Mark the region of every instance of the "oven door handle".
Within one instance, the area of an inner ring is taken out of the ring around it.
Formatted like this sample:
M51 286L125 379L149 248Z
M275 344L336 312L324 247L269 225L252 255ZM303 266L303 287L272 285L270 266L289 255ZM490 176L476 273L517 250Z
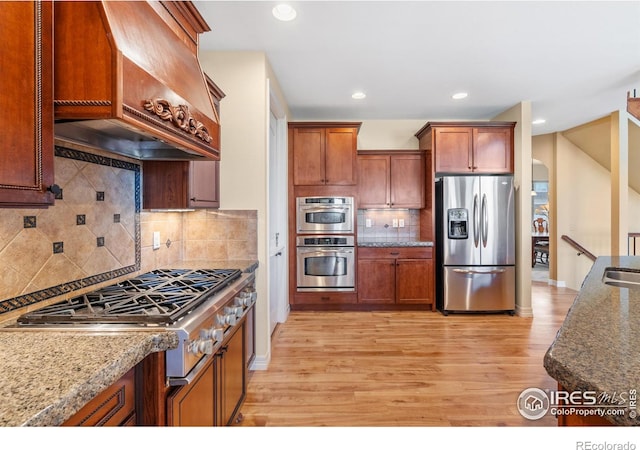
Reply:
M200 373L202 369L204 369L211 359L213 359L218 351L217 347L214 352L210 354L205 355L187 375L186 377L173 377L167 378L167 384L170 386L181 386L190 384Z
M337 248L336 250L315 249L311 249L301 250L300 251L301 254L322 253L345 253L349 254L353 253L353 250L345 250Z

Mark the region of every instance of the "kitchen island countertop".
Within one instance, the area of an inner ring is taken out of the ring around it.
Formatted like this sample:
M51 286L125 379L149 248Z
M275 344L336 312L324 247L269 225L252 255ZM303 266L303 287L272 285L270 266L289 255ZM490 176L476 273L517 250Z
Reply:
M0 333L0 399L0 426L57 426L62 424L97 395L120 378L149 354L177 347L178 340L175 332L150 331L111 333L28 331L2 329Z
M608 268L622 268L640 271L640 257L632 256L615 257L599 257L594 263L552 344L544 357L544 366L549 375L557 381L566 391L596 391L599 395L606 394L624 406L624 415L611 415L606 418L613 423L621 425L640 425L635 409L629 409L629 391L640 389L640 298L640 288L624 288L607 285L603 281L604 271Z
M23 426L60 426L93 398L120 378L150 354L176 348L178 344L177 334L173 331L154 330L98 332L88 331L24 330L8 327L14 324L15 320L0 322L0 399L0 427ZM208 269L239 269L245 272L254 272L258 266L258 260L191 260L168 264L163 268Z
M375 248L398 247L433 247L433 242L429 241L413 241L391 242L358 242L357 245L359 247L371 247Z

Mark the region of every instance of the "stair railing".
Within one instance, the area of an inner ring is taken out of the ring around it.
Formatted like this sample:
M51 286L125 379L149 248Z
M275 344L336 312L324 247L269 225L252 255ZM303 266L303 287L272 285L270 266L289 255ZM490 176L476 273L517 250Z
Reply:
M628 236L627 245L628 243L627 254L630 255L636 255L636 239L640 237L640 232L630 232L629 231Z
M562 235L561 237L563 240L567 242L578 251L577 255L579 256L583 254L589 258L594 262L597 258L594 254L590 252L581 245L567 235Z

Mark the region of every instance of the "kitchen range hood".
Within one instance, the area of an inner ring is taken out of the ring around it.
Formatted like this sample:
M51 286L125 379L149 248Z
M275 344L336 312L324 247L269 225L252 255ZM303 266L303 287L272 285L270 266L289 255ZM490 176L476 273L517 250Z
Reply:
M54 112L56 137L143 160L220 160L220 140L219 101L224 95L204 74L198 60L198 34L211 30L191 2L125 1L56 1L54 5Z

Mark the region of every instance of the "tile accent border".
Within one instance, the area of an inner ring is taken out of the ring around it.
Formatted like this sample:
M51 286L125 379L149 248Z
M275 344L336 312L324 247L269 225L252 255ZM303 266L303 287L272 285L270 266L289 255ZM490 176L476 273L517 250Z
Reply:
M43 301L97 284L105 282L140 270L141 264L141 229L140 222L141 200L141 165L130 162L55 145L55 156L133 171L135 175L135 238L135 263L128 266L54 286L41 290L0 301L0 314L10 312Z

